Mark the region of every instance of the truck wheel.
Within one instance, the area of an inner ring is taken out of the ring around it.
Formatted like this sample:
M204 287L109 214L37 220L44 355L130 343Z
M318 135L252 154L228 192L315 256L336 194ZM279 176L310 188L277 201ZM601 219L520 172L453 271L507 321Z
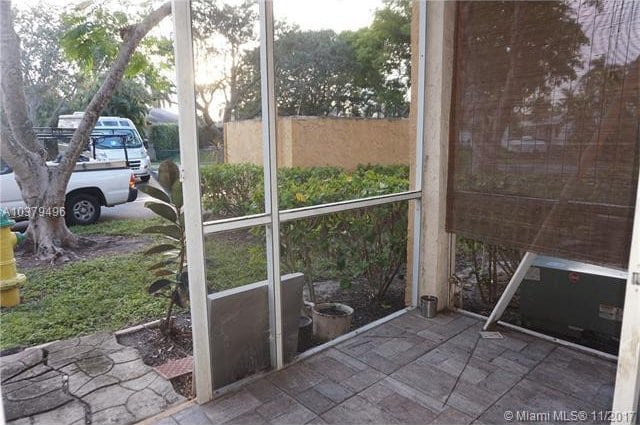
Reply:
M93 195L82 193L72 194L67 200L65 210L66 216L66 220L69 225L86 225L95 223L99 219L101 211L100 203Z
M147 176L141 176L140 178L141 182L145 182L145 183L149 181L151 176L149 175L145 175Z

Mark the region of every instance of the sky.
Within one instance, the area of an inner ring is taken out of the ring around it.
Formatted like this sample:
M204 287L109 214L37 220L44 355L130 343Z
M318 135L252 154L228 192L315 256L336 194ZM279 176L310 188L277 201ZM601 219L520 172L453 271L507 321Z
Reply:
M347 30L354 30L371 25L375 10L382 6L382 0L274 0L274 20L283 21L299 26L301 30L312 30L331 29L338 33ZM196 83L205 83L207 79L215 80L217 76L216 69L220 69L219 64L201 64L195 66L202 71L196 72ZM224 104L224 97L220 94L215 96L210 111L214 119L221 117ZM177 105L171 105L167 108L177 113ZM238 3L238 0L226 0L230 4Z
M371 23L375 9L381 6L382 0L274 0L274 19L286 18L288 22L296 23L303 29L315 30L324 29L332 29L338 32L346 30L352 30L367 26Z
M338 31L357 29L369 25L372 19L374 10L382 4L382 0L274 0L274 14L276 19L286 18L291 23L295 22L303 29L315 30L328 28ZM72 5L82 3L82 0L13 0L13 4L19 8L23 8L36 5L51 5L64 6L69 9ZM112 3L116 8L123 3L119 0L101 0L106 4ZM231 4L237 4L239 0L225 0Z
M355 30L367 26L372 22L375 10L381 7L383 0L274 0L274 20L284 20L291 24L295 24L303 30L310 30L331 29L337 32L348 30ZM51 5L58 6L63 10L69 10L75 5L83 3L83 0L13 0L13 5L20 9L35 6ZM172 37L173 25L171 19L165 19L154 32L168 37ZM132 2L119 0L96 0L112 6L115 11L124 7L129 9ZM218 66L206 66L205 72L196 74L196 80L204 83L207 77L212 78ZM214 102L211 109L214 119L219 113L225 101L220 95ZM237 4L242 0L223 0L230 4ZM142 11L143 3L148 5L148 1L140 1ZM175 111L176 105L167 108ZM160 3L159 0L152 3Z

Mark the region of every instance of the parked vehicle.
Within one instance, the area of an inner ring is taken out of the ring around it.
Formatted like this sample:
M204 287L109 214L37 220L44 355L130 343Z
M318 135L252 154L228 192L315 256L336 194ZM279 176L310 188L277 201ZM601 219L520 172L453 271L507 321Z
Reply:
M119 117L101 116L93 129L91 139L91 146L88 147L94 158L100 161L128 161L129 165L135 176L145 182L150 179L150 159L143 140L132 121L126 118ZM60 115L58 121L58 128L67 129L73 129L77 128L84 114L83 112L74 112L74 114L66 115Z
M547 141L540 139L536 139L532 137L528 136L523 137L518 139L503 139L501 143L502 147L510 152L523 153L543 153L547 152Z
M137 197L137 190L135 186L135 178L124 162L101 162L92 160L77 163L67 186L65 208L63 213L69 225L78 224L83 225L96 223L100 216L102 206L111 207L116 205L134 201ZM31 212L24 202L12 168L0 160L0 208L8 212L11 217L18 219L27 219ZM58 165L53 162L46 163L52 168Z

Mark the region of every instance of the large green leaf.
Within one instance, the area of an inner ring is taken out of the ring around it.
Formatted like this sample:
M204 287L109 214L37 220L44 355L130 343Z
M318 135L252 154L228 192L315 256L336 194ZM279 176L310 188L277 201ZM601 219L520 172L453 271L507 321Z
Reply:
M143 192L159 200L167 203L171 203L171 201L169 197L166 192L155 187L150 185L146 185L144 186L140 186L139 189Z
M167 279L159 279L154 282L149 286L148 291L149 294L153 294L159 291L168 286L172 285L174 282Z
M167 204L163 203L148 201L143 205L147 208L151 209L155 213L164 218L176 224L177 219L177 215L175 209L171 206Z
M154 276L159 277L172 275L176 274L174 272L166 269L161 269L154 272Z
M177 262L173 259L166 259L154 264L146 269L150 271L156 270L169 265L174 264Z
M175 182L171 190L171 196L172 202L177 209L178 209L182 208L183 204L183 196L182 185L180 181L176 181L178 182Z
M151 226L143 229L142 233L156 234L160 234L171 238L178 241L182 238L182 229L178 225L172 224L167 225L159 226Z
M176 249L169 251L165 252L162 254L165 258L170 259L179 259L180 255L180 251L177 249Z
M171 244L160 244L148 249L144 252L146 256L147 255L162 253L172 251L177 249L175 245Z

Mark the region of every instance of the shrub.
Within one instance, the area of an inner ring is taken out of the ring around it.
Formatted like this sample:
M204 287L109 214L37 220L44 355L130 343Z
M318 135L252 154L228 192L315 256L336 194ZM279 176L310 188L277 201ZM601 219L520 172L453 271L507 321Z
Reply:
M175 124L157 124L150 126L148 135L150 144L153 144L156 154L158 160L172 159L178 157L179 157L179 127Z
M466 264L470 265L469 274L463 277L464 281L474 276L481 300L484 304L493 305L497 301L500 294L500 282L508 282L514 274L516 269L522 258L523 253L519 250L491 244L481 241L462 237L458 237L456 244L457 250L465 259Z
M381 303L389 286L406 260L407 226L407 204L403 202L387 205L283 223L281 227L281 250L284 269L288 271L301 271L305 274L311 298L315 299L312 282L321 271L341 280L344 285L349 285L355 279L363 275L372 287L376 299ZM392 193L408 190L408 166L362 166L351 172L333 167L287 168L278 170L279 198L279 209L290 209ZM262 167L248 164L219 164L202 168L203 204L206 209L214 211L220 217L239 216L263 212L264 199Z
M370 165L359 165L356 169L355 173L365 173L368 171L372 171L377 174L382 175L395 177L400 178L405 180L408 185L409 171L409 166L405 165Z
M263 184L263 168L252 164L213 164L201 168L202 200L203 208L211 212L219 218L230 217L237 217L263 211L263 202L257 205L254 198L259 196L254 193L262 190Z
M153 144L156 150L179 150L179 134L178 125L174 124L156 124L149 127L149 142Z
M322 262L313 259L329 257L333 264L333 272L345 287L357 278L364 275L373 290L376 300L382 302L388 288L406 260L407 226L407 203L397 203L285 223L281 227L281 250L286 268L292 270L301 269L309 279L307 283L313 300L314 295L311 282ZM325 173L311 173L308 179L280 179L280 208L287 209L387 194L407 190L409 180L403 170L386 169L387 173L383 174L364 166L353 172Z

